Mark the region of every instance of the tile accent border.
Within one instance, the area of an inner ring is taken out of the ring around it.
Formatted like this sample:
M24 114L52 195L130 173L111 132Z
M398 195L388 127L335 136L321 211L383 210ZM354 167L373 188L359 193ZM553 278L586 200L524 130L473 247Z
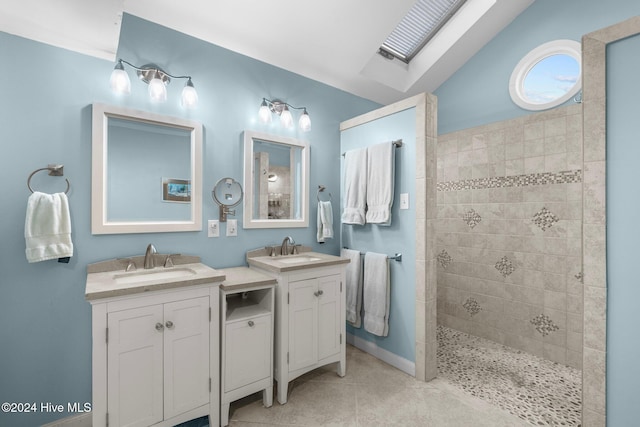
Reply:
M472 179L466 180L441 182L437 183L437 192L448 191L470 190L496 188L519 187L538 185L575 183L582 183L582 170L578 169L568 171L537 173Z

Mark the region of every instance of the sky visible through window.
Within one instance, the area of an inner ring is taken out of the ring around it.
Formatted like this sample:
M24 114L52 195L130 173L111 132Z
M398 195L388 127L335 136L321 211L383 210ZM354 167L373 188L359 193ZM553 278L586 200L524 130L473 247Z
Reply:
M526 98L529 102L539 104L544 104L559 98L567 93L576 83L579 77L580 72L580 68L577 60L571 56L563 54L555 54L547 57L538 62L526 75L523 85Z

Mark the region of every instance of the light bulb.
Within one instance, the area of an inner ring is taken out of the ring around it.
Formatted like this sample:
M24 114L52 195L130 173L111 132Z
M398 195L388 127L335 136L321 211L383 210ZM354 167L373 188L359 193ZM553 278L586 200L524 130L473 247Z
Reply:
M272 115L268 105L265 99L263 99L258 113L260 122L266 124L270 123L271 121Z
M198 102L198 96L193 84L191 78L189 78L183 89L182 93L181 102L182 107L188 109L192 109L196 107Z
M116 94L129 95L131 91L131 85L129 77L121 61L119 61L114 68L110 78L110 83L111 91Z
M286 128L289 128L293 126L293 119L287 105L285 104L280 117L281 125Z
M311 121L307 111L305 107L302 114L300 117L299 121L299 125L300 129L304 132L309 132L311 128Z
M156 71L153 78L149 82L149 86L148 90L151 100L155 102L165 102L167 98L167 92L166 87L164 83L160 77L159 73Z

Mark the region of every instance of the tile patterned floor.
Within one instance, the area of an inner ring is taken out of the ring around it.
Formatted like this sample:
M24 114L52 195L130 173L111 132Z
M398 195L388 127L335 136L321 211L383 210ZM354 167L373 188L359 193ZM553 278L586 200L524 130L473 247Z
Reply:
M230 414L230 425L236 427L285 426L424 426L445 427L449 426L500 427L530 426L528 423L505 411L462 391L444 379L437 379L428 383L422 382L353 347L347 346L347 375L342 379L335 374L335 364L312 371L296 380L289 386L289 402L283 406L274 401L273 408L263 408L260 393L232 403Z
M495 405L534 425L557 426L579 426L581 422L581 371L562 365L480 338L438 325L438 370L441 378L471 394Z

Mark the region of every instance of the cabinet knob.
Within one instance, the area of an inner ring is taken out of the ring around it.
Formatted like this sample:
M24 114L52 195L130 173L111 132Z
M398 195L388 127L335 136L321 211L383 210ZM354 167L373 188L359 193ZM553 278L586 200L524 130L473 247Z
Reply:
M167 321L165 324L165 326L169 329L171 329L174 325L172 321Z
M253 327L255 325L254 321L250 320L248 322L248 326Z
M314 292L314 294L317 298L318 297L322 295L323 295L323 291L322 290L318 290L320 291Z
M155 329L158 331L162 331L164 329L164 325L163 327L162 323L158 322L157 324L156 322Z

